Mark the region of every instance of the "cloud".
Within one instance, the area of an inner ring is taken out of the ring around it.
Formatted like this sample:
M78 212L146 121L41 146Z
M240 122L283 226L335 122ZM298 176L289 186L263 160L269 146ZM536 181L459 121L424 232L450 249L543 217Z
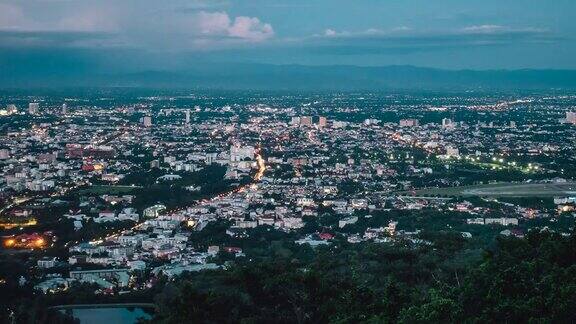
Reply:
M64 14L52 15L48 11L45 17L39 17L38 12L31 14L32 10L14 4L0 3L0 48L35 47L63 47L86 46L95 42L101 44L104 40L113 38L117 26L114 13L108 10L102 10L98 7L92 8L87 7L82 10L75 11L73 15Z
M464 33L477 34L515 34L520 33L535 34L544 34L548 32L548 30L539 28L530 27L518 28L514 28L506 26L498 25L492 25L488 24L486 25L477 25L464 27L460 31Z
M266 23L262 23L258 18L254 17L239 16L232 20L226 12L206 12L202 11L195 17L198 21L198 26L201 34L205 36L218 37L228 37L247 40L250 41L261 41L269 38L274 35L274 31L271 25Z
M362 38L376 36L382 36L380 37L397 35L413 30L409 27L405 26L399 26L386 30L375 28L370 28L365 30L352 32L348 31L338 31L330 28L325 30L323 34L318 35L318 34L312 36L316 37L322 37L345 38Z
M337 36L337 32L335 30L331 29L326 29L324 33L325 36L330 37Z
M267 39L273 36L274 32L272 26L267 23L262 23L258 18L252 17L239 16L235 18L234 22L228 30L230 36L255 41L259 41Z
M424 31L404 26L383 30L384 29L373 28L357 31L338 31L331 28L327 29L321 34L316 34L301 40L302 46L308 47L312 51L316 53L336 55L381 54L398 54L437 50L461 49L482 46L502 46L521 43L542 43L559 41L558 37L545 29L530 27L515 28L501 25L486 24L445 30Z
M73 31L20 31L16 30L12 31L8 30L0 30L0 47L81 47L82 44L88 44L88 42L93 42L93 44L107 40L113 37L112 34L91 32Z
M189 64L197 64L199 58L216 61L236 61L323 64L343 62L347 64L374 64L391 60L400 63L423 52L422 57L435 55L443 57L462 55L467 61L479 56L469 49L484 47L487 53L499 45L501 52L509 50L506 55L515 56L528 44L545 55L531 54L534 59L543 61L548 50L558 48L572 51L573 41L560 42L558 35L568 35L566 28L549 21L551 30L547 30L544 19L513 19L468 8L469 17L458 17L440 21L432 17L438 12L453 14L454 9L445 10L431 4L415 11L412 4L398 4L398 10L385 10L387 5L372 3L373 9L362 8L363 19L350 16L348 3L343 0L337 5L327 1L291 0L256 0L244 1L222 0L171 0L167 2L152 0L0 0L0 52L19 49L48 52L52 50L98 53L126 53L126 62L132 63L137 55L145 57L151 66L173 65L178 59ZM561 45L534 45L554 42ZM424 57L420 62L429 63ZM299 9L302 5L312 7ZM108 59L114 63L121 60Z
M55 1L51 0L16 4L0 4L0 47L29 47L33 46L72 47L115 47L123 47L155 51L188 51L230 48L264 41L274 37L274 30L271 24L263 22L257 17L243 16L231 16L225 11L190 10L224 5L226 1L210 1L196 0L185 4L189 10L177 11L173 8L149 7L134 7L132 2L124 2L116 4L107 0L101 2ZM47 14L41 15L43 9Z
M465 27L461 30L465 32L478 33L490 33L499 32L505 29L503 26L497 25L481 25L479 26L471 26Z
M72 15L67 12L63 12L57 15L48 15L44 16L39 14L30 9L26 10L23 7L12 4L0 3L0 31L40 32L110 32L115 31L118 27L117 21L120 17L116 15L113 11L98 7L86 7L74 10Z
M112 37L112 33L115 27L111 18L111 14L97 10L89 11L80 11L75 15L65 15L54 17L51 19L39 19L34 15L28 14L22 7L12 4L0 3L0 48L37 47L64 47L83 46L95 42L101 42Z
M206 12L202 11L195 17L198 21L198 25L200 33L204 35L217 36L223 36L227 34L231 23L230 18L227 13L221 12Z
M393 27L392 31L399 32L404 32L411 31L412 29L412 28L405 26L399 26L394 28Z

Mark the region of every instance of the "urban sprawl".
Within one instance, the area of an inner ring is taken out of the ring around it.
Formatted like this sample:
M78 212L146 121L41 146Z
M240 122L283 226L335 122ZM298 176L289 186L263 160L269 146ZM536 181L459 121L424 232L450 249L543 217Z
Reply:
M576 125L576 97L559 95L394 95L362 94L281 94L275 95L245 94L235 103L236 95L194 94L166 94L120 98L115 94L64 96L16 95L0 96L0 156L0 228L2 232L2 258L21 261L21 267L13 278L0 278L2 286L9 280L17 280L20 286L30 285L40 295L66 291L76 284L89 283L95 294L114 295L153 288L159 280L199 271L226 271L232 263L257 257L258 249L268 248L271 242L254 238L275 234L303 249L322 249L338 242L357 244L365 242L416 247L435 244L422 233L428 230L452 231L470 242L486 235L523 236L530 230L571 232L576 205L575 165Z

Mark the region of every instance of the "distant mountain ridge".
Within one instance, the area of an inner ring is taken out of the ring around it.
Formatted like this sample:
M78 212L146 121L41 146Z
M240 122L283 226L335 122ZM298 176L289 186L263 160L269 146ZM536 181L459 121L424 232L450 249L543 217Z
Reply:
M355 90L418 89L441 90L491 89L576 89L576 70L447 70L409 66L362 67L358 66L314 66L292 65L242 64L228 64L212 64L194 67L183 71L147 71L131 73L96 73L84 72L30 73L20 74L13 71L5 74L0 72L0 88L56 87L82 86L91 87L152 87L175 88L284 90Z

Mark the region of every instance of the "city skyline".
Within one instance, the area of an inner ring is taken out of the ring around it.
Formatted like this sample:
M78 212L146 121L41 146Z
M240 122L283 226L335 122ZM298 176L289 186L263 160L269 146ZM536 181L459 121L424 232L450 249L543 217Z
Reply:
M151 323L170 324L193 323L576 323L572 296L576 296L576 153L576 2L572 0L167 0L0 0L0 303L0 323Z
M111 318L113 323L134 324L141 315L155 323L236 323L244 321L294 323L306 308L306 323L363 322L369 316L388 322L412 323L415 316L432 319L420 322L497 322L503 315L522 323L531 319L574 318L573 309L559 289L575 290L573 275L576 212L575 179L576 97L573 90L409 92L199 91L187 89L115 89L1 91L0 96L0 275L0 322L26 323L38 317L40 323L72 322L76 318L85 323L91 318ZM434 310L438 290L450 308L440 312ZM535 291L544 285L552 287L546 298L517 291ZM406 296L386 308L379 305L399 294ZM560 281L552 274L565 271L568 275ZM503 299L515 308L502 312ZM504 291L493 300L493 291Z

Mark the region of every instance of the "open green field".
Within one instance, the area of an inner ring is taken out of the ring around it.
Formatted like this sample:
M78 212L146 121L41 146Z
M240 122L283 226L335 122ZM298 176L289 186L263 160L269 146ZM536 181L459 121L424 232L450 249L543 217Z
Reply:
M434 188L418 190L415 193L420 196L482 196L505 197L542 197L565 196L572 196L576 195L576 182L567 182L563 183L503 183L479 185L453 187L447 188Z
M106 194L113 195L123 194L127 194L141 187L137 186L116 186L96 185L88 187L78 190L78 193L83 194L89 194L102 195Z

